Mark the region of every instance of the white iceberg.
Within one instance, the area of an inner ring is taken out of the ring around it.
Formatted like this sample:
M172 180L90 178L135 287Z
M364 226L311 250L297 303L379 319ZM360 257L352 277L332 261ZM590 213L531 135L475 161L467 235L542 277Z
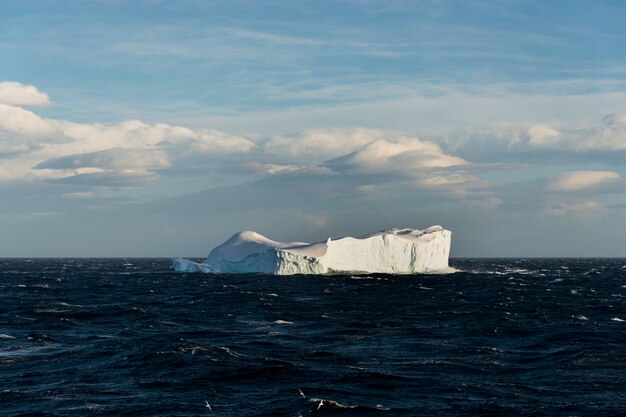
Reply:
M390 229L375 233L358 237L348 237L311 244L300 242L283 243L271 240L255 232L247 231L237 233L225 242L211 251L205 261L200 263L176 257L173 261L175 271L182 272L231 273L259 273L281 275L306 274L380 273L397 274L436 273L446 273L455 271L448 264L451 241L451 232L439 226L433 226L423 230L405 229Z

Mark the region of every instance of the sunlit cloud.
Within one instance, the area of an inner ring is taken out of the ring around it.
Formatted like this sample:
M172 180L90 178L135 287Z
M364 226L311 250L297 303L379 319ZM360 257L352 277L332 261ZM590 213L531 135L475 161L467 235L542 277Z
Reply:
M46 93L40 91L34 86L12 81L6 81L4 82L0 82L0 103L15 106L43 106L51 104L49 97Z
M546 188L551 191L563 192L602 191L616 191L620 188L624 188L625 185L624 180L619 173L610 171L574 171L559 175L550 182Z
M90 123L79 123L42 117L21 107L0 103L0 157L2 161L0 168L0 182L40 179L54 180L58 182L100 185L131 186L143 185L159 178L157 171L199 156L216 158L224 154L249 152L255 145L251 140L235 135L231 135L212 129L194 129L162 123L150 124L135 120L112 124Z

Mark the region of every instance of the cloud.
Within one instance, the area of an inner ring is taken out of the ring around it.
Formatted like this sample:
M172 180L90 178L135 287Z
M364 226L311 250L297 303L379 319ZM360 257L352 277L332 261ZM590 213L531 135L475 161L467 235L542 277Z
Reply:
M156 150L132 149L116 148L115 149L100 151L84 154L69 155L51 159L43 162L34 167L36 169L53 169L70 170L80 168L95 168L116 170L121 169L153 169L169 167L171 164L167 155L164 151Z
M626 114L613 114L605 116L603 119L602 118L604 125L608 126L621 125L626 125Z
M0 103L0 132L5 132L4 138L19 136L26 140L38 138L45 138L50 139L58 136L62 133L60 129L60 124L40 117L32 112L19 107ZM11 134L11 136L5 134Z
M115 148L117 149L107 150L84 154L69 155L47 160L35 166L34 169L41 170L58 170L62 172L72 171L70 175L53 179L52 182L97 186L133 186L144 185L160 177L153 171L169 167L171 163L166 153L160 150Z
M311 129L290 135L273 136L263 144L263 152L274 157L287 157L293 160L323 161L332 158L351 152L377 139L385 136L385 132L373 129L357 128L350 129Z
M242 172L252 174L265 174L272 175L282 173L295 172L299 172L305 169L304 167L293 165L266 163L261 162L252 160L253 161L246 161L238 165L238 169Z
M429 136L429 139L438 144L447 152L451 153L476 161L492 163L497 161L510 160L529 162L529 154L544 152L560 133L552 126L545 124L522 123L516 124L509 123L505 124L500 123L478 128L468 128L435 132Z
M572 171L558 176L545 187L548 191L565 192L600 191L607 191L616 190L616 187L624 188L624 181L620 174L612 171Z
M98 190L98 192L92 191L81 191L65 193L60 196L64 198L77 199L110 199L115 198L109 193L104 190Z
M394 140L382 139L374 140L355 152L327 163L326 166L335 167L347 171L369 173L391 173L410 174L436 168L448 168L454 166L459 166L467 164L466 160L443 153L439 146L431 142L423 141L413 137L400 137Z
M548 125L535 125L528 128L528 132L533 131L536 136L528 138L527 145L532 148L558 150L562 152L573 152L577 153L622 151L626 149L626 114L614 114L603 117L601 125L569 130L564 130L560 131Z
M566 142L571 143L576 151L582 152L595 151L621 151L626 150L626 114L606 116L603 120L603 125L595 127L580 129L568 133L562 136L561 145L565 145Z
M359 127L351 128L307 129L293 134L244 137L208 128L192 128L164 123L147 123L140 120L129 120L116 123L82 123L42 117L17 105L0 104L0 182L38 180L87 186L140 186L155 180L167 169L170 173L214 169L253 176L258 179L274 177L266 182L297 184L304 180L311 186L340 180L341 186L365 193L387 187L397 190L409 188L427 190L433 194L449 195L490 207L507 204L491 181L484 180L493 172L514 167L515 158L527 162L529 155L555 154L562 155L585 155L593 144L595 153L625 149L626 115L611 115L604 118L601 126L570 130L544 123L503 124L449 133L435 133L426 140L392 131ZM573 171L550 179L540 191L567 193L610 192L624 188L621 174L609 171ZM536 209L540 209L546 201L544 194Z
M40 179L99 185L107 183L122 185L126 179L128 185L140 185L158 178L156 171L190 163L210 164L219 160L225 154L248 153L257 146L251 141L238 135L232 135L212 129L194 129L162 123L148 124L138 120L131 120L112 124L90 123L76 123L68 121L44 118L19 106L0 103L0 182ZM16 93L5 94L11 103L27 103L26 99L18 100ZM27 85L25 91L36 97L36 88ZM15 83L9 83L9 87L16 89ZM69 181L72 175L78 176L75 180ZM33 97L29 103L37 102Z
M532 124L534 125L527 126L524 132L526 141L529 145L534 146L550 145L551 141L556 138L561 134L557 130L549 125L543 124ZM511 145L515 144L515 142L512 142Z
M159 178L158 174L144 170L122 170L118 171L111 171L87 173L81 173L74 175L50 180L50 182L62 184L69 184L85 186L127 187L133 187L145 185Z
M202 129L195 130L180 126L172 126L164 123L148 124L138 120L132 120L110 125L96 124L81 124L66 122L62 124L63 134L73 140L74 144L81 145L85 151L95 151L104 146L111 147L138 148L148 146L160 146L181 153L215 153L248 152L255 146L252 142L244 138L234 135L230 135L216 130Z
M492 161L496 158L509 160L513 159L520 160L572 159L578 161L585 158L602 158L613 153L626 151L626 114L612 114L603 118L601 124L575 129L569 129L544 123L497 124L480 128L472 128L434 134L429 138L434 142L439 143L445 150L476 161L485 160Z
M183 157L199 154L211 154L246 153L251 151L256 145L250 140L240 136L228 134L214 129L206 129L192 130L179 127L174 127L179 133L171 132L167 135L164 134L165 140L155 143L163 148L174 152ZM170 127L161 123L160 127Z
M271 184L293 184L298 181L309 185L314 183L336 192L338 187L367 194L403 189L425 189L440 194L473 201L493 207L502 203L487 188L489 183L477 177L478 172L508 169L511 164L474 164L464 159L445 152L435 143L392 132L372 129L357 128L353 129L316 129L286 136L272 137L265 142L261 141L256 155L262 160L250 160L238 165L239 171L249 174L268 175L275 177ZM315 162L325 156L336 156L325 161ZM331 188L329 182L338 186Z
M414 184L429 188L455 186L462 186L474 181L474 177L463 170L471 165L465 160L445 153L434 143L420 140L414 137L399 137L392 139L376 139L354 152L326 162L324 165L334 171L350 175L378 176L380 180L391 177L388 181L392 181L396 178L410 179Z
M358 182L357 189L367 192L378 188L377 185L384 184L395 186L404 186L427 189L459 198L493 198L488 191L476 191L486 187L488 183L478 178L473 172L481 168L461 158L443 152L439 146L431 142L421 140L415 137L398 136L390 139L376 139L352 153L327 161L322 165L333 171L350 177Z
M50 104L49 96L45 93L41 92L35 87L31 85L22 84L18 82L0 82L0 103L16 106L44 106Z
M584 201L580 202L567 202L553 203L546 206L544 210L544 215L555 216L567 216L571 215L582 218L596 218L606 213L607 209L595 201Z

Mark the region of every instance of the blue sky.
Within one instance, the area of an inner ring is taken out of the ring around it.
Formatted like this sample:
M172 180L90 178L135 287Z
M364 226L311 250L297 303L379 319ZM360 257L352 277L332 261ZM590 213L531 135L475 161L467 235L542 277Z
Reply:
M626 42L626 4L618 1L301 1L152 1L0 1L0 256L200 256L238 230L252 229L279 240L319 240L394 226L418 228L440 223L454 232L452 256L623 256L626 239Z

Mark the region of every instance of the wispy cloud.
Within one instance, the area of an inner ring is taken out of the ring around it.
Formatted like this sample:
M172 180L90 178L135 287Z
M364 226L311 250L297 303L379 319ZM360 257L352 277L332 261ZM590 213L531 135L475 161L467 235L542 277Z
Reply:
M567 202L553 203L546 206L543 213L549 216L568 216L572 215L576 217L590 220L606 214L608 210L597 202L587 200L589 201L575 202Z
M546 186L549 191L553 191L570 193L577 192L616 192L623 191L626 187L626 183L619 173L610 171L574 171L559 175Z

